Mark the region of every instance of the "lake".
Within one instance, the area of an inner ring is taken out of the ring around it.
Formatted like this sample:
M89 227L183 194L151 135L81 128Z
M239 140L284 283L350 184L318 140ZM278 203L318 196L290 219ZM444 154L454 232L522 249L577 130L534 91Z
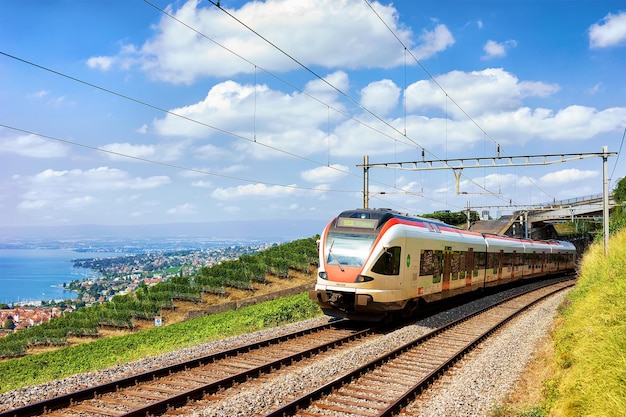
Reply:
M82 258L123 256L122 254L104 253L89 253L58 249L0 249L0 303L13 303L40 300L61 300L77 297L76 293L64 290L62 286L64 282L69 282L77 279L81 280L86 277L98 276L90 270L81 268L74 268L71 259Z

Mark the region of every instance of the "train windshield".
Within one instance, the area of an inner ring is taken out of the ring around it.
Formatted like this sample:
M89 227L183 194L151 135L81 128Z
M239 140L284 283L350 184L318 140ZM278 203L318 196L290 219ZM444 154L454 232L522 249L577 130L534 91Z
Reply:
M364 234L346 233L329 232L326 241L325 250L326 262L329 264L335 264L341 266L358 267L362 266L369 254L374 241L377 235Z

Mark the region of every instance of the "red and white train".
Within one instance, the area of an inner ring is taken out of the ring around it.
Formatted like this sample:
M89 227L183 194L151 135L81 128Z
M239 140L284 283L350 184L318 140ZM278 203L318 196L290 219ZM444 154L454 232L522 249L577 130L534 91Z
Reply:
M478 233L451 226L437 220L407 216L388 209L359 209L344 211L327 225L319 242L319 268L315 290L311 290L310 297L316 300L326 315L359 320L380 320L391 314L411 314L421 304L435 301L484 288L523 279L533 278L570 271L575 268L576 250L573 244L563 241L538 241Z

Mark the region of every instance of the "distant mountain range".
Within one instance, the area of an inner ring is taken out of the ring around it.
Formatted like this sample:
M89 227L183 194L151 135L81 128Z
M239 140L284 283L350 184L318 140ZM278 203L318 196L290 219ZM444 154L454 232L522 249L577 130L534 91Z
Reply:
M171 239L184 239L189 238L249 240L287 241L310 237L321 233L327 222L322 220L299 219L301 220L288 219L290 220L250 220L197 223L182 223L143 225L120 225L116 226L92 225L34 227L0 227L0 242L13 242L21 240L40 240L109 239L156 239L160 238Z

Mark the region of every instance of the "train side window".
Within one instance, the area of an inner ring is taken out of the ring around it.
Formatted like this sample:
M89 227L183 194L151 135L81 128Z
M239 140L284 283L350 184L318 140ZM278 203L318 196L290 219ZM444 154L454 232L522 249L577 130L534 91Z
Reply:
M485 252L480 252L476 253L476 260L474 272L474 276L478 276L479 270L481 270L486 269L486 265L487 255Z
M433 278L433 284L441 282L442 278L443 268L444 254L442 250L434 251L434 256L433 261L434 265Z
M385 275L399 275L400 270L401 248L398 246L395 247L391 247L384 251L376 262L372 269L372 273L373 272Z
M488 252L487 263L487 269L492 269L493 273L497 273L498 272L499 264L499 260L498 255L500 254L491 252L489 254Z
M533 262L534 264L533 257L534 257L532 253L524 253L523 257L524 259L524 266L529 267L527 268L532 268Z
M471 264L470 259L469 257L471 252L460 252L459 257L459 264L460 270L459 277L463 279L466 277L467 272L471 270Z
M513 264L513 260L514 254L512 253L503 253L502 260L502 267L507 268L507 271L510 271Z
M452 280L456 280L459 278L459 274L461 270L460 259L460 252L456 251L455 251L451 253L451 266Z
M420 276L424 276L433 275L434 271L434 255L432 250L422 250L420 254Z

